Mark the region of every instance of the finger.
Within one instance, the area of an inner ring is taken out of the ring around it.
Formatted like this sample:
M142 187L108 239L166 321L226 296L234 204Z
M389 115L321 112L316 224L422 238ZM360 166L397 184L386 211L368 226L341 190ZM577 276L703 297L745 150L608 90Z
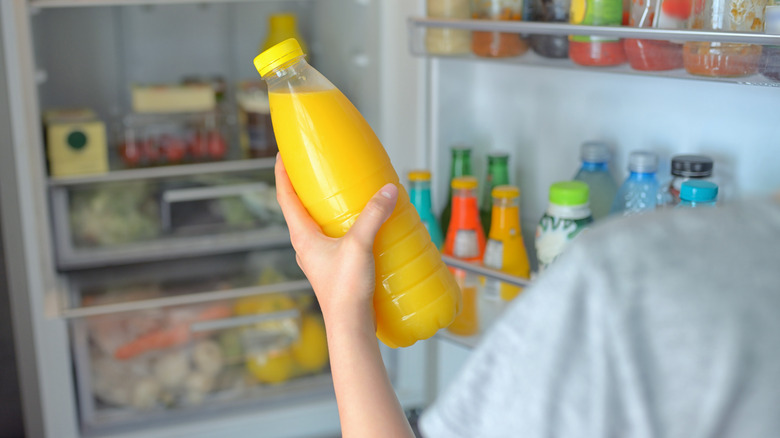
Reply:
M396 204L399 192L397 187L393 184L388 184L384 186L371 198L354 223L347 234L351 240L353 239L364 248L371 249L377 233L386 220L389 218Z
M311 217L299 199L290 181L282 160L278 153L275 165L276 193L277 199L291 233L297 233L308 234L316 232L320 232L320 228Z

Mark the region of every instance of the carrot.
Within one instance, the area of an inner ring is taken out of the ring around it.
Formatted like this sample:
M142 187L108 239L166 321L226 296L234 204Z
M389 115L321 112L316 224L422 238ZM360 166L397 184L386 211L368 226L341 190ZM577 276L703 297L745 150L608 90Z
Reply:
M229 317L232 313L230 307L223 305L215 305L205 309L190 321L179 323L173 326L160 330L147 333L119 347L114 353L114 357L119 360L125 360L130 359L148 351L170 348L187 342L191 339L190 324L195 322Z

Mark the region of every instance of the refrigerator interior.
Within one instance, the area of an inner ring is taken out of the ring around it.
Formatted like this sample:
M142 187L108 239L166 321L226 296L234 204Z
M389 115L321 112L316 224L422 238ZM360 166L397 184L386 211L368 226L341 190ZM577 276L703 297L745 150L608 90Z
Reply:
M96 406L82 403L90 396L88 356L84 341L90 334L88 318L116 315L115 320L152 310L156 299L161 308L221 298L240 300L258 291L254 284L241 285L227 290L202 286L149 300L126 298L93 306L85 303L84 278L108 278L109 283L145 270L136 264L149 258L151 276L172 277L183 270L166 264L184 254L164 254L164 247L133 248L132 258L100 264L90 257L80 264L59 266L53 256L58 242L55 230L63 193L103 184L100 176L74 180L47 178L40 119L44 111L53 108L90 107L110 128L111 122L129 113L131 84L179 83L185 76L222 77L229 87L225 97L231 104L236 81L260 79L251 62L266 35L268 14L290 10L298 16L298 27L311 48L311 62L351 99L379 134L390 131L381 101L387 87L381 84L380 65L389 51L406 55L404 33L392 26L395 39L388 43L385 39L381 12L393 14L403 30L404 6L342 0L241 2L164 2L160 4L62 1L4 4L2 10L5 46L13 48L7 68L17 75L11 83L19 85L12 100L19 126L14 165L21 171L8 187L19 191L20 217L28 220L12 243L26 251L16 268L27 277L30 341L40 366L25 370L23 379L34 380L38 406L32 414L40 433L55 436L169 436L174 433L201 436L254 434L259 428L274 436L330 436L338 433L338 419L329 380L316 376L288 391L281 387L261 391L261 401L234 402L164 415L158 412L129 418L126 413L109 411L98 417ZM405 350L382 350L402 404L410 409L424 406L426 394L425 367L428 346L422 344ZM153 181L165 177L165 168L136 169L116 177L113 171L121 168L114 155L107 180L123 180L149 174ZM203 253L224 265L250 247ZM261 183L274 160L258 161ZM414 144L408 143L390 153L401 156L405 149L414 150ZM215 173L210 163L195 165L209 172ZM109 135L108 146L112 155L116 146ZM219 168L236 173L230 162ZM276 237L270 248L284 246ZM85 425L85 417L100 420ZM253 169L239 164L239 172Z

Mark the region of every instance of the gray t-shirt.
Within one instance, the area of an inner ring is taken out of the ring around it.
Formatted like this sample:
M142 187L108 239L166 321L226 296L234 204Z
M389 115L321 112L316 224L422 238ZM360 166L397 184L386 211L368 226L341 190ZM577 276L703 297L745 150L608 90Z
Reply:
M607 220L580 236L534 285L517 298L474 351L458 377L419 421L423 437L673 437L688 438L729 436L755 438L780 436L780 205L768 200L736 203L718 208L664 211L633 217Z

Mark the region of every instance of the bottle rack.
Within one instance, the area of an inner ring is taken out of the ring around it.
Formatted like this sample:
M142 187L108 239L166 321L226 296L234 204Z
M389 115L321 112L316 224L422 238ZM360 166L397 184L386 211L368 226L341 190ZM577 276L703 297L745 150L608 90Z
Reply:
M775 82L759 74L742 77L720 77L698 76L689 74L683 69L660 71L641 71L632 69L627 63L619 66L609 67L592 67L580 66L567 59L553 59L540 56L530 50L521 56L502 58L490 58L478 57L472 54L460 55L441 55L429 53L425 46L425 30L431 28L450 28L475 31L514 33L525 35L537 34L550 35L585 35L611 37L616 39L629 38L682 42L692 41L749 44L765 46L780 46L780 35L757 33L692 30L676 30L619 26L591 26L560 23L512 21L431 18L419 17L410 17L408 21L410 40L410 51L414 56L478 60L489 60L495 62L579 70L678 78L776 87L780 87L780 82ZM780 56L776 56L770 61L773 67L780 70Z

